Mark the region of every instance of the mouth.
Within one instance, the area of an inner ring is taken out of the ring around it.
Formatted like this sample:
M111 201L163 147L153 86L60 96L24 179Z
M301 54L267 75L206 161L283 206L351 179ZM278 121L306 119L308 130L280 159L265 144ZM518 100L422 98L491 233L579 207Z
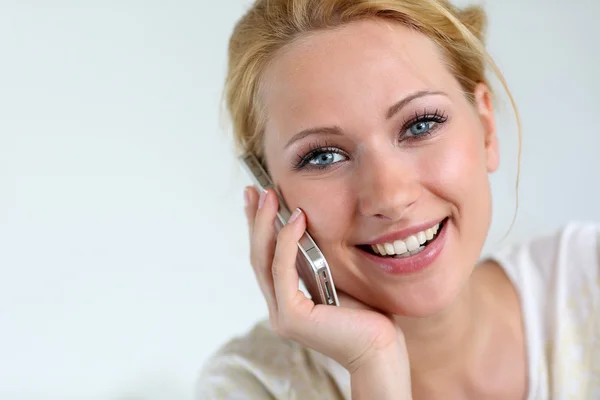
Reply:
M436 242L436 240L440 235L448 219L446 217L443 221L425 230L412 235L404 239L391 242L381 243L370 245L362 245L356 246L361 250L382 259L406 259L415 256L424 251L432 244Z

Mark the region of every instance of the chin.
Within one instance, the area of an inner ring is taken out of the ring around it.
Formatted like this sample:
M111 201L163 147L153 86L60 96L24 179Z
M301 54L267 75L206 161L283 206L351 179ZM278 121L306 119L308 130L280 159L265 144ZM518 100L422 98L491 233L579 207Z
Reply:
M464 286L465 279L460 279L455 272L454 277L440 276L432 276L425 280L410 282L389 282L385 285L379 285L375 288L371 287L356 291L348 291L348 294L356 298L362 302L384 313L401 317L420 318L433 317L452 307L457 300Z
M395 316L413 318L424 318L433 317L442 313L453 305L457 299L460 292L460 288L453 289L447 284L435 290L427 290L427 294L418 294L410 297L405 294L399 295L403 288L399 288L393 296L385 300L383 305L386 309L380 308L384 311Z
M438 262L443 263L443 268L432 268L431 273L409 282L393 282L373 299L377 299L378 309L400 317L424 318L433 317L440 314L453 307L469 279L473 266L465 260L458 263L446 262L441 258Z

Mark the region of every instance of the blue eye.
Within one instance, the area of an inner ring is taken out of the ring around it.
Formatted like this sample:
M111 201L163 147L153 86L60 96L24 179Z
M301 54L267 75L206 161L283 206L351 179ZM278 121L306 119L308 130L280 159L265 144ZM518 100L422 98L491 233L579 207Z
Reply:
M345 157L337 152L331 151L322 151L312 155L308 160L308 164L319 167L324 167L332 164L337 162L345 160Z
M429 112L425 109L422 114L415 114L414 117L403 125L401 139L420 139L432 134L439 126L447 122L448 118L444 113L439 110L435 110L434 112Z
M436 122L432 121L419 121L410 126L409 130L412 135L416 137L424 135L430 132L431 129L435 126Z
M309 169L324 169L329 167L333 164L347 160L348 156L340 148L333 147L314 145L314 148L309 151L308 154L302 155L298 155L298 161L294 164L294 169L298 170L306 168Z

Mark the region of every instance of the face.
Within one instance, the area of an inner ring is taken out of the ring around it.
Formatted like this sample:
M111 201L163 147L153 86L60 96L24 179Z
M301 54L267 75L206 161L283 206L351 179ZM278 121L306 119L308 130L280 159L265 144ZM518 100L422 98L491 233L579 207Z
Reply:
M450 306L464 288L479 257L491 220L491 203L488 173L498 168L498 153L490 96L486 85L479 84L475 92L475 105L466 98L459 84L447 68L436 45L425 36L396 23L370 20L356 22L334 30L315 33L292 44L279 53L263 76L262 99L266 115L264 146L266 164L290 209L300 206L306 213L309 231L327 258L338 289L376 308L396 315L415 316L433 315Z

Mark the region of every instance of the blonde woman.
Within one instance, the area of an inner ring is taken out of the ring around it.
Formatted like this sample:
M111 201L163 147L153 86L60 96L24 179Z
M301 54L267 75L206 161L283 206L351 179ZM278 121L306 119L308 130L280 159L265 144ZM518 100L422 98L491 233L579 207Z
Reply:
M253 187L244 191L251 244L251 264L268 305L269 321L257 325L248 335L228 343L206 365L198 386L200 399L533 399L600 398L600 349L598 341L600 302L598 248L598 225L573 223L559 232L508 248L481 262L480 255L491 222L491 195L488 177L500 164L491 89L485 75L486 67L499 74L484 48L485 13L480 7L458 8L443 0L258 0L238 23L230 40L227 102L240 150L257 153L295 215L278 235L273 225L278 203L273 192L260 196ZM316 305L298 289L299 280L294 263L298 239L307 228L328 258L340 297L341 307Z

